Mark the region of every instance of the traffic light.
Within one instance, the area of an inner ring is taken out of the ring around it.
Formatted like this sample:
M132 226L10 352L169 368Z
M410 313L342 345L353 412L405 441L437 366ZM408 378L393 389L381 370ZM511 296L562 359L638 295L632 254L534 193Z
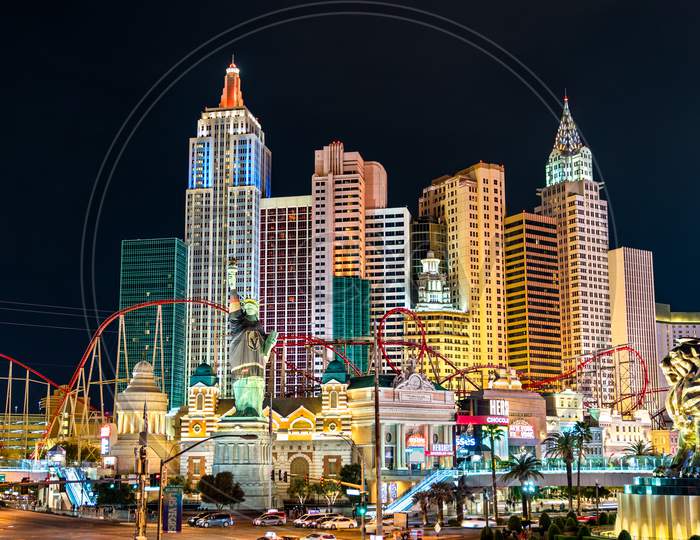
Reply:
M357 506L356 511L356 515L361 517L362 516L366 515L367 511L367 506L363 504L361 504Z
M160 474L156 473L151 473L149 476L150 481L150 485L151 487L155 487L160 486Z
M113 482L112 482L109 484L109 488L112 489L116 488L115 487L115 483Z

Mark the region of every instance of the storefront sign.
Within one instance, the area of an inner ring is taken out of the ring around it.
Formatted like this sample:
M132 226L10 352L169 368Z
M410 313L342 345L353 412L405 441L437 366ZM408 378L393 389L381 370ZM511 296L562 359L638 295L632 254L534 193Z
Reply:
M468 453L475 449L477 445L477 440L475 436L462 433L464 434L459 434L456 438L456 451L458 457L465 457L470 454Z
M509 417L509 402L506 400L489 400L489 409L490 415L497 416L502 416Z
M100 452L103 456L109 453L110 449L110 444L111 428L109 424L107 424L100 427Z
M444 456L452 456L453 452L452 445L444 443L434 443L431 448L429 455L437 457Z
M516 439L535 439L535 432L533 426L527 422L523 420L515 420L509 427L508 434L509 438Z
M425 437L420 433L414 433L407 436L406 448L425 448Z
M508 425L510 420L507 416L489 415L467 415L457 414L457 425Z
M180 532L182 529L182 488L179 486L166 486L163 491L163 518L162 527L164 532Z

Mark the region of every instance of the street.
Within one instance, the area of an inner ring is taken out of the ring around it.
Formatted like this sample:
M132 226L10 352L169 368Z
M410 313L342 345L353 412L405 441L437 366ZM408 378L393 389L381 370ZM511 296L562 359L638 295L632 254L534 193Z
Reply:
M0 508L0 540L8 539L19 540L41 539L58 540L71 539L92 540L120 538L133 538L133 524L120 524L99 520L83 519L4 508ZM230 529L217 528L213 529L193 528L184 524L181 538L193 539L206 538L224 538L232 540L255 540L269 530L275 531L280 535L296 536L301 537L315 531L308 529L297 529L290 525L282 527L255 527L248 521L238 523ZM343 531L330 531L340 540L360 540L360 529ZM466 539L477 539L481 530L460 530L460 536ZM155 538L155 524L149 523L148 536L151 539ZM452 535L446 531L441 536ZM163 535L167 538L172 535Z

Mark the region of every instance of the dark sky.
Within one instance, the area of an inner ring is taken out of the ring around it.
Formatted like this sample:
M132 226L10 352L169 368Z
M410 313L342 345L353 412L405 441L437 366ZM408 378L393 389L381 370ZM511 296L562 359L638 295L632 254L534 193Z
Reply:
M99 308L110 313L118 303L119 245L121 238L183 236L188 139L204 106L216 106L231 51L241 69L246 103L262 122L273 157L273 191L275 195L308 194L314 150L336 138L368 159L382 161L389 174L389 203L414 209L420 189L434 178L482 160L505 164L508 213L534 208L557 125L547 108L523 82L487 54L439 31L410 22L368 15L344 14L297 21L261 31L223 49L188 72L147 115L142 105L134 118L143 120L121 157L104 200L97 237L95 286ZM6 121L2 133L4 205L0 218L4 256L0 272L0 352L16 356L65 381L87 342L80 313L81 299L81 264L87 273L83 280L89 293L91 248L81 263L81 234L91 191L101 163L121 124L157 79L180 59L212 36L267 10L294 4L198 1L115 8L120 4L78 3L42 8L29 3L25 12L3 15L0 34L4 51L2 97ZM697 153L699 12L692 2L439 2L436 14L466 25L507 49L559 96L567 87L573 115L594 153L607 186L619 244L653 250L655 258L657 298L679 310L700 310L696 271L700 250L693 244L697 236L698 173L691 157ZM287 13L287 17L332 11L373 11L409 16L395 8L336 4ZM485 41L444 22L439 25L495 52ZM511 60L507 62L533 86L536 80ZM236 35L284 17L279 15L237 31ZM88 249L96 223L94 211L89 217ZM537 87L558 115L560 104ZM56 310L7 302L66 306ZM98 199L106 187L104 174L98 183ZM8 310L59 311L62 315ZM5 323L62 327L10 326ZM426 2L403 5L427 8ZM412 14L424 22L430 17Z

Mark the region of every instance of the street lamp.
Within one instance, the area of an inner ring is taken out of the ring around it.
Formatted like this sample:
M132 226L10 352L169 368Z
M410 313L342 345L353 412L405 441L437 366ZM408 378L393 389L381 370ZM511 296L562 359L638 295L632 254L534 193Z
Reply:
M599 518L599 483L596 479L595 483L595 487L596 505L596 524L598 524Z
M533 481L527 481L522 485L522 489L525 494L526 498L526 502L527 512L526 518L530 524L531 529L531 505L532 497L536 491L536 486Z
M360 506L364 509L365 503L365 495L366 491L365 486L365 469L366 465L364 456L361 450L351 438L339 433L334 434L328 433L321 434L327 437L336 436L350 445L352 449L356 450L359 457L361 472L361 477L360 484L362 488L360 495ZM364 511L360 514L361 520L361 536L362 540L365 540L366 535L365 524L365 513Z
M161 536L162 507L163 501L163 493L162 488L164 479L163 478L163 470L165 465L185 453L204 443L214 439L234 437L249 440L258 439L258 436L253 434L220 434L210 436L195 443L175 454L165 459L160 458L160 480L158 488L158 517L156 535L156 540L160 540Z

